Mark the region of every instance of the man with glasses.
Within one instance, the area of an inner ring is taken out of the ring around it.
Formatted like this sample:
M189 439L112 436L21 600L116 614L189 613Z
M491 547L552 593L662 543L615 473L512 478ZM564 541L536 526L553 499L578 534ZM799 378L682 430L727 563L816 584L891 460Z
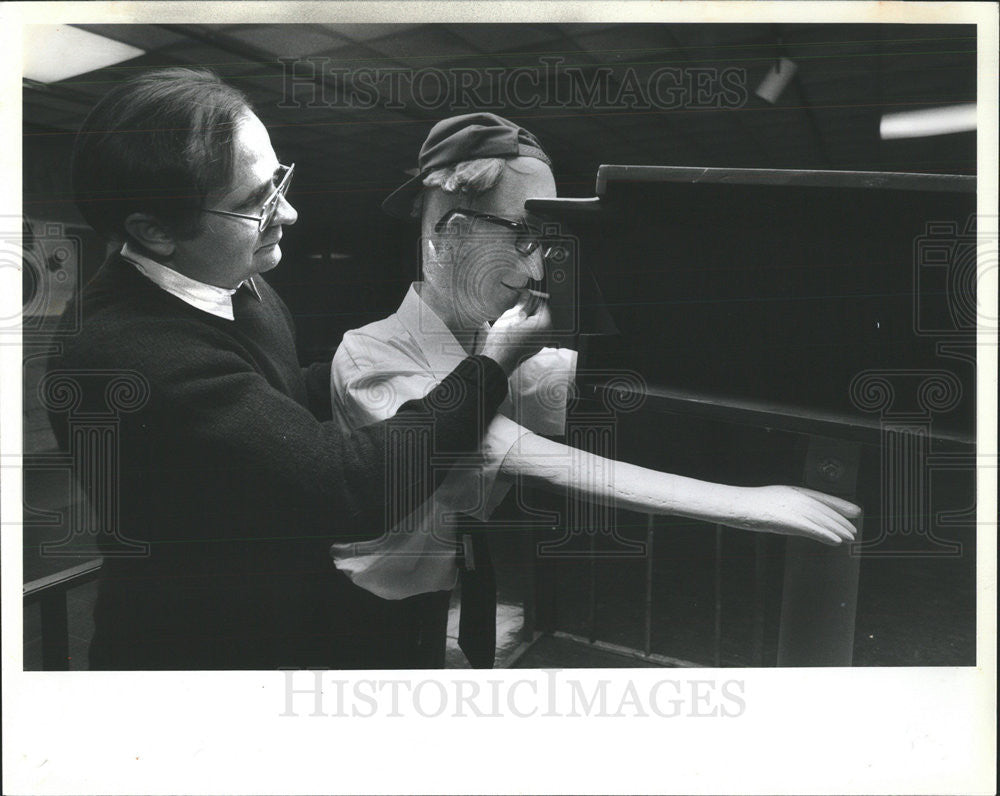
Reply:
M299 367L290 312L261 275L278 265L283 229L298 219L287 195L295 165L279 164L266 130L243 94L204 70L168 69L141 75L113 88L88 115L74 143L73 178L75 201L88 222L119 245L79 298L83 331L69 338L47 377L73 399L73 412L106 414L115 402L115 379L124 379L132 388L131 400L115 415L112 459L117 497L87 470L87 440L69 432L64 402L54 401L51 417L62 446L75 450L92 508L104 524L98 542L104 556L89 664L96 669L255 669L310 666L352 668L371 665L370 643L379 634L366 613L369 596L331 566L329 542L377 537L382 529L390 464L404 455L408 466L394 471L394 485L417 497L430 495L450 466L478 448L482 418L491 418L506 394L507 375L528 338L548 322L544 313L508 312L488 335L479 356L463 358L427 398L401 405L389 421L349 435L331 420L328 363ZM426 451L405 449L406 429L421 422L433 435Z
M488 518L517 478L550 491L646 513L680 515L748 529L805 536L832 545L854 538L859 507L837 498L790 487L736 488L658 472L576 451L546 437L564 434L566 399L575 370L576 352L547 347L524 361L510 378L511 396L487 427L479 459L452 474L421 509L403 518L383 538L367 542L334 544L331 551L338 567L360 586L383 600L384 626L398 628L385 666L443 667L449 592L460 579L462 596L459 644L474 667L494 665L494 591L485 534L476 521ZM492 114L480 113L449 118L433 126L419 153L418 174L385 200L382 208L399 218L420 218L423 281L413 284L396 314L345 335L332 364L334 414L348 428L364 428L392 415L401 404L432 391L458 361L477 350L490 323L530 291L530 285L543 279L546 248L539 239L539 223L525 212L526 199L556 196L551 164L537 139L518 125Z

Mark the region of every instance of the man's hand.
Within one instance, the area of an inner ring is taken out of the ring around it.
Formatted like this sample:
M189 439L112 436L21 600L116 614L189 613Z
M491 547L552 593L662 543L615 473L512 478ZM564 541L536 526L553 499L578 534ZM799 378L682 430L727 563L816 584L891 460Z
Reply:
M551 318L547 305L543 302L539 303L526 289L517 304L505 312L496 320L488 332L480 353L493 359L501 366L508 375L515 369L522 358L532 355L542 348L546 332L551 329ZM536 305L532 311L532 304Z
M732 520L727 520L726 525L747 530L805 537L833 546L855 539L857 530L850 520L859 518L863 510L852 503L820 492L804 488L785 486L766 486L753 488L739 488L739 507L735 510Z

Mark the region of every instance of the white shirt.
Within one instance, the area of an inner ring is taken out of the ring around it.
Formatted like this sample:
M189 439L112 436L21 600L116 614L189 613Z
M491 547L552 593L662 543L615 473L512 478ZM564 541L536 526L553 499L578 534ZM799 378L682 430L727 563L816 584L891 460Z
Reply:
M121 250L121 256L133 264L140 273L162 289L193 307L218 317L233 321L232 295L244 284L248 285L260 301L260 296L252 277L246 280L234 290L199 282L136 252L126 241Z
M457 511L485 521L510 489L512 481L499 473L504 457L528 431L552 435L564 433L567 396L574 380L577 356L575 350L546 348L522 364L509 378L509 397L485 431L478 461L465 468L451 471L433 497L381 537L372 541L333 545L330 550L336 565L357 585L385 599L401 599L421 593L452 589L456 580L454 515ZM420 283L413 284L396 314L346 334L334 357L331 370L332 413L345 430L359 428L393 417L403 403L426 396L468 355L448 328L420 297Z

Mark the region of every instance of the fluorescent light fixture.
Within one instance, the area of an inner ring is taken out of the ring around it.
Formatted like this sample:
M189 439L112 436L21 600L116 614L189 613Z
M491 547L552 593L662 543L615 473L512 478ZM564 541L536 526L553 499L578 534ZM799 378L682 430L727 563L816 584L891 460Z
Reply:
M326 253L316 253L308 255L307 259L314 261L334 261L351 259L353 255L348 253L336 252L330 252Z
M771 104L775 103L798 69L797 65L787 58L781 57L777 63L767 73L755 92L760 97Z
M144 50L68 25L28 25L23 30L23 77L40 83L51 83L69 78L131 59L144 54Z
M880 136L882 140L934 136L976 130L976 117L977 107L975 102L945 107L883 114L880 124Z

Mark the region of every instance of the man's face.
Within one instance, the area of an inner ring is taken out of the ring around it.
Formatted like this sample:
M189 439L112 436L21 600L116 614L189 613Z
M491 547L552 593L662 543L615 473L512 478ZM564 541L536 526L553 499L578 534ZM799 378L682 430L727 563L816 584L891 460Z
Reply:
M474 325L493 321L517 302L520 290L532 279L541 279L544 273L541 247L526 256L515 248L519 238L523 240L525 235L490 222L463 220L460 234L453 243L454 267L450 275L450 293L456 304L456 315L466 319ZM525 212L526 199L555 197L556 189L552 171L541 161L527 156L508 160L501 180L492 190L463 202L468 209L514 221L525 221L537 231L540 225Z
M176 239L172 262L176 269L196 280L226 288L234 288L249 277L273 269L282 258L278 243L282 236L282 226L295 223L298 214L286 199L281 198L271 224L261 232L254 220L205 213L201 215L201 229L195 236L185 239ZM229 186L206 197L205 208L259 216L264 203L275 187L279 164L265 127L257 117L248 111L235 129L233 173Z

